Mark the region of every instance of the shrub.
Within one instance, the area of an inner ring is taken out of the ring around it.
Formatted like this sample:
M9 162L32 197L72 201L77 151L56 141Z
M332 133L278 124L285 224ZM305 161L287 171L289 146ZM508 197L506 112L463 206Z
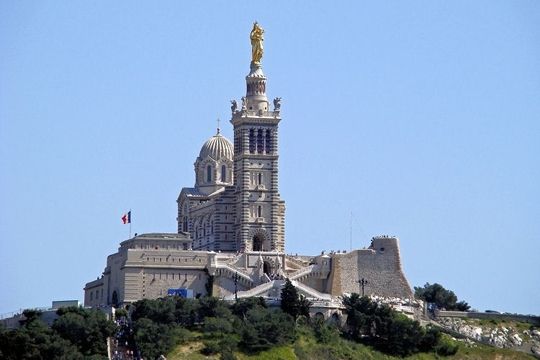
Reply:
M292 342L296 337L294 320L288 315L279 310L260 309L256 308L247 312L245 319L241 323L240 333L242 338L241 343L244 349L250 352L257 352L268 349L275 345L283 345Z
M233 329L231 321L227 319L212 317L207 317L205 321L203 328L203 332L208 333L214 336L220 336L225 333L232 333Z
M450 339L446 338L442 338L439 343L435 348L435 350L438 355L445 356L451 356L456 354L459 349L459 345L458 344L451 341Z
M422 328L418 322L409 319L404 315L396 312L386 305L373 302L368 297L361 297L357 294L351 294L353 295L344 297L343 304L346 306L348 331L350 337L359 342L363 342L374 346L381 351L391 354L401 356L405 356L422 351L433 351L440 343L440 333L437 329L429 328L428 329Z
M221 348L220 347L219 342L215 340L206 340L203 342L204 346L204 347L201 351L202 354L207 355L213 355L219 353Z
M316 339L319 343L326 344L334 343L338 339L340 334L338 330L335 326L327 324L323 319L315 319L312 323L312 327L314 335Z

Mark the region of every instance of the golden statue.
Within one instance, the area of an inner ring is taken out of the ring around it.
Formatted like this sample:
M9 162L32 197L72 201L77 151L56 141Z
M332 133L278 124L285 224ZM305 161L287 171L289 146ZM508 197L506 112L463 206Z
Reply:
M264 31L256 21L250 34L251 43L252 47L252 62L255 63L260 64L263 54L263 43L264 39L263 37Z

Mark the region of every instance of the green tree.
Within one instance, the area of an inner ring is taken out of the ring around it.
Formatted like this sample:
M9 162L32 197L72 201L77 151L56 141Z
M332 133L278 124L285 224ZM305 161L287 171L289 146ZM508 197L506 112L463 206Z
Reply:
M175 313L176 305L174 298L169 297L153 300L147 299L139 300L133 304L134 309L130 318L135 321L141 318L147 318L157 323L166 324L170 324L176 321Z
M170 351L175 344L175 340L173 330L170 325L157 323L147 318L139 318L134 324L134 339L141 354L144 358L153 359L157 358L160 354L164 354Z
M199 315L200 321L204 321L205 318L210 317L215 317L231 319L232 314L229 308L228 304L224 301L214 297L205 297L198 300L199 302Z
M291 282L287 277L284 287L283 286L281 293L281 309L286 313L290 315L297 320L298 316L305 316L309 319L309 310L312 304L309 300L308 300L302 295L300 296L295 286Z
M336 343L339 338L340 334L338 329L336 326L328 324L323 318L315 318L311 323L311 327L313 331L315 337L319 343L325 344L329 344Z
M88 356L93 355L107 355L107 338L113 335L116 330L116 326L113 322L109 321L101 311L93 309L85 309L78 307L60 308L57 312L59 316L53 323L52 328L59 336L77 346L81 353Z
M284 286L281 292L281 309L286 313L290 315L296 319L298 315L299 311L298 306L298 292L296 288L292 285L291 281L287 278Z
M33 310L25 310L23 313L26 319L21 328L14 330L0 330L0 358L8 360L29 359L54 359L77 360L82 360L83 356L75 345L59 336L56 332L48 327L40 318L41 312Z
M265 300L261 297L252 297L250 298L240 299L236 302L232 304L231 309L233 314L238 317L242 319L244 318L249 310L256 308L267 308Z
M272 310L264 308L255 308L248 311L245 318L242 322L240 327L241 341L243 348L249 352L257 352L268 349L273 346L278 345L283 345L294 341L296 336L294 319L291 316L279 310Z
M454 292L446 289L441 285L437 283L431 284L427 283L422 287L414 287L415 291L415 297L423 300L429 303L434 303L438 308L443 309L449 310L468 311L471 307L464 301L457 302L458 299Z
M179 297L175 297L175 309L174 314L176 323L186 327L192 327L199 322L199 315L200 303L198 299L187 299Z
M440 334L438 330L433 328L428 329L422 328L418 322L409 319L404 315L395 311L385 304L378 304L372 301L367 297L360 297L357 293L350 296L345 296L343 302L347 316L348 333L351 338L357 341L372 345L381 351L391 354L401 356L407 356L414 353L422 351L433 351L437 346L440 339Z
M208 317L205 320L203 328L203 332L213 335L215 337L220 337L225 334L233 332L233 325L231 320L226 318Z
M303 295L300 295L298 299L298 314L299 316L303 316L309 319L310 317L310 307L314 304Z

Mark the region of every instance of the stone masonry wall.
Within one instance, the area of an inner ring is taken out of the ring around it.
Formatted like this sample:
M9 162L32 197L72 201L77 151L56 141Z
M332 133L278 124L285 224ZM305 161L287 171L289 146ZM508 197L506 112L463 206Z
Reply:
M361 287L357 280L364 278L367 282L365 286L365 295L375 295L389 297L411 298L413 294L411 288L402 271L399 249L398 239L391 237L375 237L369 249L357 250L344 254L332 254L332 270L330 274L327 291L336 296L346 293L362 293Z

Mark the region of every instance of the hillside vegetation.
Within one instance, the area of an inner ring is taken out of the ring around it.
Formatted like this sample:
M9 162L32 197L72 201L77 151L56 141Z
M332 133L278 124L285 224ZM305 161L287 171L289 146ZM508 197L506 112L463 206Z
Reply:
M348 317L346 324L330 324L322 320L306 317L306 309L311 304L285 287L284 292L290 291L294 293L282 296L282 308L268 308L262 298L251 298L230 304L212 297L197 299L185 299L174 297L155 300L143 300L134 304L131 310L132 328L122 332L131 335L120 340L128 343L146 359L154 359L164 353L168 359L350 359L439 359L444 357L456 359L533 359L526 354L457 341L442 333L435 327L421 327L418 322L409 319L385 305L375 303L368 298L354 294L343 299Z
M234 352L235 358L239 360L311 360L316 359L339 360L362 360L366 359L379 360L402 359L379 352L367 346L341 338L332 343L320 343L309 329L304 327L299 330L300 336L294 343L284 346L280 346L255 354L247 354L240 352ZM457 353L451 356L441 356L434 353L424 353L412 355L404 359L412 360L458 359L469 360L530 360L535 358L527 354L508 350L489 347L482 345L470 345L447 338L447 340L459 346ZM188 360L221 359L221 355L217 354L211 355L204 355L202 351L204 347L203 339L195 336L192 340L176 346L167 356L167 360Z

